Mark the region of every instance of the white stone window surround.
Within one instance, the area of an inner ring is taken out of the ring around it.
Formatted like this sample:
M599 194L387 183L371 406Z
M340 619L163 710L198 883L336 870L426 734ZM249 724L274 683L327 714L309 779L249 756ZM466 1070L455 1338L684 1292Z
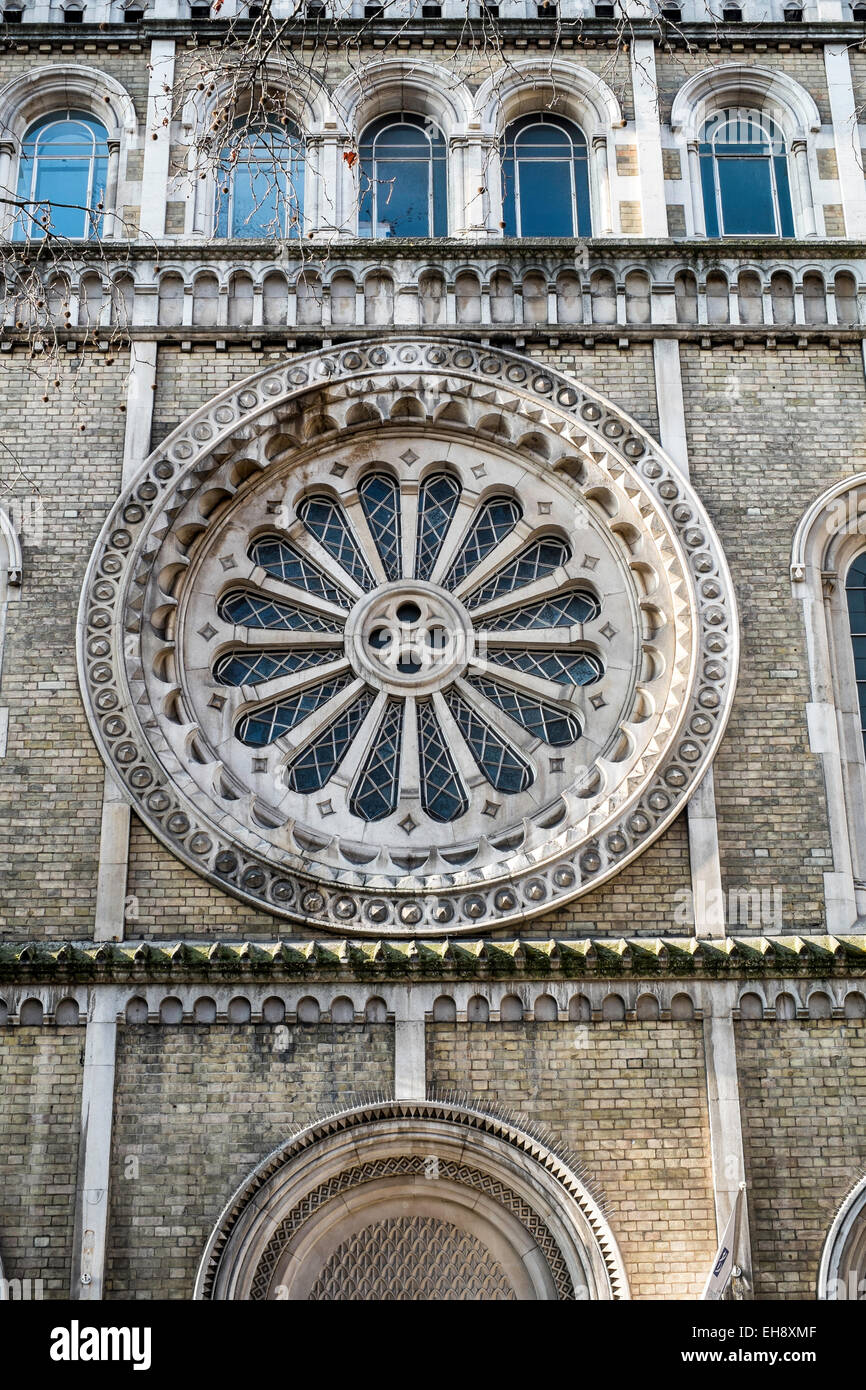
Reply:
M593 73L571 62L527 59L514 63L484 83L474 98L467 87L442 66L423 60L385 59L344 80L330 96L312 81L306 91L289 90L281 72L273 70L273 84L303 133L305 146L304 235L356 236L360 161L345 160L368 124L378 116L402 111L429 117L445 135L448 151L449 236L499 236L502 217L500 141L507 125L520 114L550 109L577 122L588 139L593 235L610 236L619 231L618 204L612 193L616 175L613 131L625 125L619 102L607 84ZM214 235L216 185L211 173L203 180L194 173L192 152L187 176L191 186L185 234L204 237ZM224 75L215 74L215 92L205 101L193 94L183 109L181 141L193 147L197 132L205 128L231 86Z
M127 151L138 136L136 113L130 96L116 79L94 68L72 63L57 63L36 67L5 85L0 91L0 192L14 199L18 180L18 165L23 141L35 121L57 110L78 109L88 112L106 129L109 154L103 237L107 239L126 235L118 214L122 206L120 170L125 167ZM16 212L11 202L0 214L0 238L8 236Z
M817 1299L836 1301L862 1298L866 1271L866 1173L849 1192L839 1209L827 1235L820 1262L817 1284Z
M16 529L7 511L0 506L0 688L2 688L2 674L8 611L9 605L20 597L20 587L22 580L22 556L20 543ZM5 757L8 731L9 710L0 704L0 758Z
M785 140L795 229L797 237L813 237L819 234L819 213L814 190L817 182L817 164L814 135L821 130L821 119L815 102L809 93L787 74L775 69L731 63L703 69L683 84L675 96L671 112L670 127L680 149L683 166L683 181L689 185L690 197L687 203L687 228L691 236L706 236L699 149L704 123L715 111L729 107L750 107L771 114Z
M812 699L806 710L811 750L822 757L834 863L833 871L825 875L828 932L849 928L866 910L866 762L861 731L846 591L846 576L852 562L866 547L866 474L859 473L830 487L807 509L795 533L791 563L792 591L803 606Z

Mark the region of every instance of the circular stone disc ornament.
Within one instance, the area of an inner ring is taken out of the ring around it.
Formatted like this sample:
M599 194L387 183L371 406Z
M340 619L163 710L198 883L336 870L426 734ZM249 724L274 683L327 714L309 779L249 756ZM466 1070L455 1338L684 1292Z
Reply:
M95 738L139 816L180 858L223 888L271 913L325 929L375 936L486 931L548 911L595 887L637 856L676 817L704 773L723 732L735 686L738 644L735 603L725 559L702 505L680 472L646 433L602 397L519 356L451 341L396 338L273 365L201 408L154 452L106 521L86 575L78 627L81 682Z

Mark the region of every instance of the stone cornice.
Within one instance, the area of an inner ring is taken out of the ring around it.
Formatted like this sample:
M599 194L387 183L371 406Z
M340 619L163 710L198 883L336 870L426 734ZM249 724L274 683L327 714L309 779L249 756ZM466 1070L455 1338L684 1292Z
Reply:
M95 942L10 942L0 945L0 981L122 983L151 980L184 982L315 979L442 979L447 980L554 977L563 979L672 977L746 979L758 976L866 976L866 936L816 936L730 937L711 941L685 937L650 938L444 939L437 941L413 939L369 941L338 937L314 941L290 939L263 942L210 940Z
M755 47L809 49L836 42L858 47L866 43L864 24L848 21L810 21L796 25L777 22L727 24L682 22L677 24L627 17L613 20L590 17L563 18L559 23L525 18L499 18L493 24L464 16L433 19L329 19L319 26L308 20L293 24L289 17L276 23L287 42L302 38L319 48L349 44L374 51L399 40L401 46L441 44L465 47L470 35L481 38L494 32L504 42L521 48L575 50L620 46L632 39L653 39L660 49L692 47L720 51L736 47L738 51ZM68 26L58 22L0 25L1 38L22 47L47 41L65 46L103 44L133 46L159 39L223 44L229 30L243 40L252 31L253 23L240 18L200 20L147 18L134 25L114 22Z

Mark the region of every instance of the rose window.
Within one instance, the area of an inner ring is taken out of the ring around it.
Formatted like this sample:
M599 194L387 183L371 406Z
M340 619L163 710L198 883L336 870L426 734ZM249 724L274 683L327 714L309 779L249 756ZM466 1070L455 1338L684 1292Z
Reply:
M110 517L91 564L83 603L81 659L92 727L143 818L176 852L218 883L276 913L364 932L456 930L530 915L591 887L639 853L679 810L721 735L736 671L736 633L729 577L710 525L688 485L646 436L606 403L516 358L441 345L427 348L423 374L405 368L421 349L398 342L272 368L204 408L160 448Z
M216 604L218 619L244 636L214 661L215 680L247 694L233 732L242 744L260 749L286 738L286 752L277 765L290 792L314 794L329 786L359 743L365 751L342 788L350 814L363 822L381 821L404 805L404 834L415 828L418 808L435 823L456 823L470 811L472 790L511 796L531 789L537 774L529 749L572 747L582 735L581 716L571 703L575 688L597 683L605 668L590 634L604 607L561 534L548 528L527 541L522 504L514 496L498 492L461 507L463 488L457 471L435 470L403 494L393 473L374 468L359 478L354 506L333 495L312 492L297 505L295 526L251 539L245 557L254 568L245 588L230 584ZM303 547L320 547L329 559L327 571ZM360 534L351 514L358 508L368 532ZM404 556L404 513L410 512ZM291 733L305 730L297 747ZM364 557L371 538L375 552Z

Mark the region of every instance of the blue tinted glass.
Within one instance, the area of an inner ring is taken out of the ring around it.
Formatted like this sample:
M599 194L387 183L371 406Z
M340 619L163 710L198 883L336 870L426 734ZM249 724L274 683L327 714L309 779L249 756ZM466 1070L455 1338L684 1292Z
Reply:
M107 136L103 127L83 113L70 112L67 117L49 116L32 128L24 144L18 179L17 196L29 205L29 211L20 215L13 233L15 239L43 235L40 226L45 208L37 210L37 204L50 204L50 229L59 236L78 239L96 235L101 227L101 205L104 201L107 175ZM35 226L31 213L36 215Z
M724 233L728 235L776 234L776 226L770 165L768 158L733 158L725 157L717 160Z
M526 153L538 157L543 157L553 153L560 156L571 153L571 141L564 130L551 124L534 124L522 130L515 136L514 143L515 152L519 157Z
M401 237L427 237L430 233L430 172L428 163L419 161L379 160L376 164L376 174L378 209L378 235Z
M444 136L422 117L407 115L397 122L393 116L382 117L367 127L360 142L359 236L420 237L447 235L447 199L446 150Z
M854 560L849 569L846 584L847 599L860 717L860 724L866 752L866 586L866 551Z
M574 230L572 204L570 163L565 161L533 161L519 160L519 188L521 227L521 235L528 237L543 236L573 236Z
M786 157L782 155L774 158L774 164L781 235L785 237L793 237L795 233Z

